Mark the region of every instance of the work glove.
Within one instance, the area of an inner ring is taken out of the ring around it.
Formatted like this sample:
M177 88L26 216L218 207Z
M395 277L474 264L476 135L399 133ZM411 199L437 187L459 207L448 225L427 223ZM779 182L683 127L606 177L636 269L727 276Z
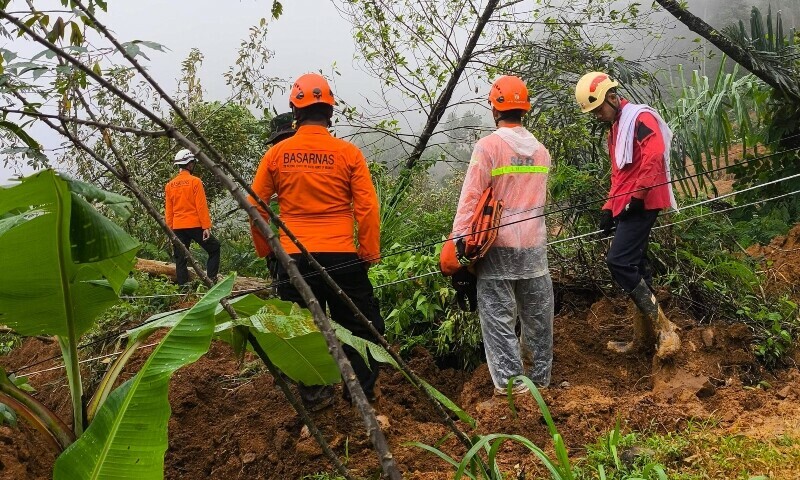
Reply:
M603 235L609 235L614 231L616 227L613 218L611 210L604 209L602 212L599 224L599 228L602 232Z
M459 307L463 311L474 312L477 308L477 279L475 275L470 272L467 268L462 268L451 277L452 285L456 292L455 297Z
M619 217L622 218L626 218L631 215L636 214L643 213L645 210L644 200L636 197L631 197L630 201L624 208L622 212Z
M471 263L471 259L467 258L465 249L467 248L463 237L458 239L455 243L456 249L456 256L459 263L463 266L469 266Z

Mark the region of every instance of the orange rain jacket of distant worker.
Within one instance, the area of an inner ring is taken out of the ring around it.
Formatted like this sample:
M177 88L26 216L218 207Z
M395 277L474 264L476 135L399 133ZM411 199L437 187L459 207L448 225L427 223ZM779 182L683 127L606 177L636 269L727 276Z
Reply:
M205 230L211 228L211 220L202 181L187 170L182 169L179 174L165 185L165 211L166 223L170 229L183 229L200 227Z
M357 253L360 258L377 263L380 253L379 206L366 161L362 153L355 145L334 137L322 126L303 125L299 127L294 136L278 143L266 152L257 170L252 189L263 201L268 202L273 194L277 194L281 219L310 252ZM251 228L258 256L270 255L271 250L265 239L255 228ZM298 249L286 235L280 235L281 246L289 253L299 253ZM358 250L354 243L354 219L358 224Z

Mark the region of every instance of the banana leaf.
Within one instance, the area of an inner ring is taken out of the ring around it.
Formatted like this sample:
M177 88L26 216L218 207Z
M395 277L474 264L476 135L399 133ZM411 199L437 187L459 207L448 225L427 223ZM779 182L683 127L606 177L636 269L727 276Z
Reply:
M276 299L264 300L254 295L247 295L230 300L231 305L240 317L234 322L221 306L217 306L215 314L216 323L215 332L218 338L229 343L233 343L232 328L239 326L247 327L257 340L272 362L285 374L294 381L310 385L319 385L332 384L341 380L337 365L330 354L323 336L316 327L309 311L289 302ZM181 312L169 312L155 315L141 327L128 331L129 342L134 342L156 329L171 327L180 316Z
M50 169L25 178L18 184L0 189L0 254L0 323L7 325L22 335L57 335L64 357L73 405L73 428L78 435L83 431L82 390L78 366L77 347L80 336L91 328L97 316L119 300L118 296L134 263L139 244L119 227L96 211L84 198L70 190L70 184Z
M232 274L213 288L193 307L182 315L180 319L154 350L140 371L130 380L111 393L84 434L57 459L54 472L54 480L81 479L87 480L135 478L139 480L163 479L164 455L168 445L167 428L171 411L168 399L169 379L176 370L199 359L209 348L214 330L214 314L217 303L231 292L234 279Z
M74 341L91 327L97 315L118 301L118 294L133 265L139 244L119 227L101 215L81 197L71 193L67 183L50 170L22 179L20 184L0 190L0 216L7 222L18 222L12 228L0 229L0 309L1 322L23 335L58 335ZM96 282L105 278L109 283Z

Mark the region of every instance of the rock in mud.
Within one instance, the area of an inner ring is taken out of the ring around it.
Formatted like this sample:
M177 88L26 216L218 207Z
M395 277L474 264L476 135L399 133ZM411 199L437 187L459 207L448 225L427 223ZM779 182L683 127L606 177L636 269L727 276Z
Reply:
M376 419L379 425L382 430L387 430L391 425L389 418L385 415L377 415Z
M713 396L716 392L716 387L707 379L703 385L697 390L696 395L699 398L707 398Z
M623 449L620 455L622 462L629 467L633 465L637 458L644 456L647 457L652 457L656 454L653 450L646 448L642 448L635 446Z
M708 349L714 345L715 333L712 328L707 328L703 330L701 335L704 344Z
M788 385L776 392L776 396L780 399L783 400L789 398L793 393L793 389L791 385Z

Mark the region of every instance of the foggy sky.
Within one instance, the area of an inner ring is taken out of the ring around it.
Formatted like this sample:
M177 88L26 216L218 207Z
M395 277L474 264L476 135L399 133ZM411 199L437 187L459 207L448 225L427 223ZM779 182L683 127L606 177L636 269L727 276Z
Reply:
M164 53L146 51L151 60L148 65L151 75L170 93L175 92L181 64L192 48L197 48L206 56L200 72L207 101L224 100L230 92L221 75L235 62L240 42L247 37L249 28L263 17L269 18L272 0L186 0L180 1L136 0L111 0L108 13L100 17L121 41L148 40L163 44L171 50ZM377 95L379 82L360 71L354 61L355 47L349 23L341 17L329 0L283 0L284 13L277 22L270 20L269 44L275 55L269 65L270 75L290 81L301 73L321 70L332 80L335 94L356 105L363 104L362 98ZM745 2L730 2L726 0L689 0L689 8L701 17L710 12L719 12L736 3L765 5L768 0L752 0ZM31 133L48 148L58 147L60 140L43 125L32 129ZM798 0L772 0L775 9L783 7L789 26L800 14L796 5L787 7ZM272 102L280 113L288 108L286 93L278 93ZM678 24L672 32L694 38L683 26ZM0 39L0 46L19 51L17 41L10 46L6 39ZM9 10L24 9L24 1L14 0ZM0 165L0 182L13 173ZM331 66L335 63L342 76L332 75ZM41 49L28 46L29 55ZM664 18L676 24L667 13ZM52 5L60 7L60 3L54 0Z

